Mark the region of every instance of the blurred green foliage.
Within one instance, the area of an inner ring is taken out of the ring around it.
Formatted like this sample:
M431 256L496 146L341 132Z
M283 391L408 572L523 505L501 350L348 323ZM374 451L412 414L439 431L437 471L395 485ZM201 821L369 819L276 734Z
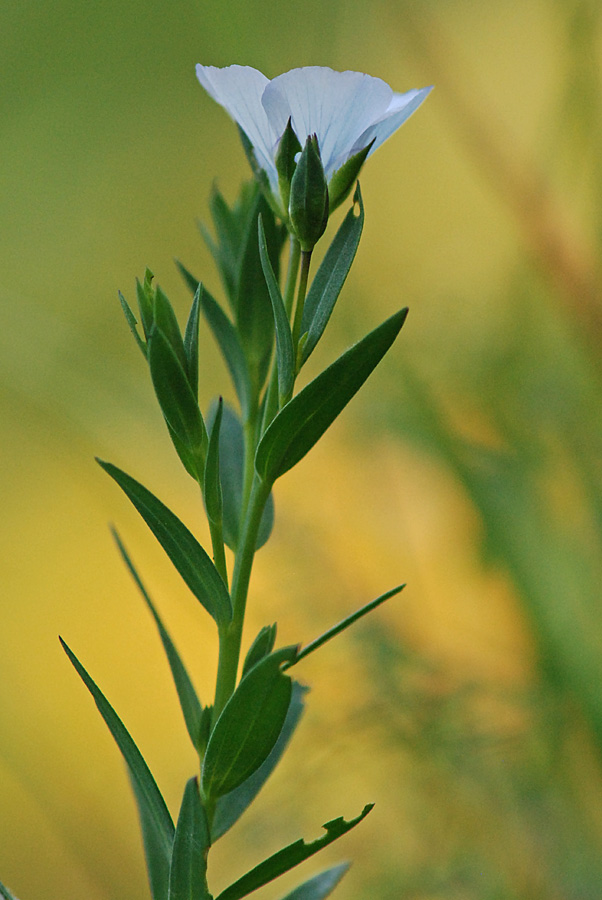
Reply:
M171 257L187 260L218 291L218 277L193 228L216 177L229 197L247 172L234 127L194 82L194 63L249 63L272 75L296 65L324 64L382 75L396 90L436 83L425 110L366 169L362 182L367 222L356 265L324 345L338 350L403 302L412 308L397 353L317 458L302 464L322 502L317 510L293 475L277 495L276 546L260 565L255 601L265 615L282 620L282 638L337 621L338 600L363 599L404 578L410 587L371 629L358 629L356 642L331 652L330 693L316 702L297 750L308 782L291 793L290 809L276 808L269 796L240 835L240 872L266 842L291 838L328 813L344 783L351 807L376 798L374 814L347 840L357 865L339 896L418 900L569 900L597 896L602 878L602 676L601 293L602 14L596 0L507 0L489 7L455 0L308 3L284 7L274 2L79 4L74 1L10 3L1 12L0 47L8 90L2 91L0 409L3 514L0 685L0 872L22 899L145 897L143 865L126 779L117 792L121 768L53 642L58 630L74 638L149 755L173 803L191 764L176 753L181 728L150 621L145 620L106 535L105 520L117 517L143 549L139 562L175 615L179 643L201 681L214 663L190 639L193 610L90 462L95 452L127 463L130 449L147 444L149 477L167 486L192 521L181 481L170 479L171 454L115 298L148 263L184 315L187 298ZM199 376L207 405L226 380L207 337ZM323 729L333 738L321 757L310 748ZM280 777L298 779L294 750Z

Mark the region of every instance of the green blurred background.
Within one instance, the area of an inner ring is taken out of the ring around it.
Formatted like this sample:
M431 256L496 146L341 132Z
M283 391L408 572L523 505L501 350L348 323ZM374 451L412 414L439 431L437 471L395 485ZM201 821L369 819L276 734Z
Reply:
M378 74L398 90L436 84L425 106L367 165L362 180L367 220L360 252L315 366L325 363L397 307L408 303L411 315L393 352L318 448L278 485L276 534L258 558L248 632L277 618L282 641L308 640L350 610L404 579L409 588L372 618L307 661L302 675L314 688L305 721L273 781L212 862L212 883L217 889L290 839L317 837L320 822L378 804L362 826L323 854L322 864L350 856L356 863L339 892L340 900L581 900L599 897L602 883L602 432L599 403L602 373L602 151L602 15L599 0L505 0L490 5L467 0L307 0L302 5L263 0L103 2L5 0L1 12L0 179L0 498L0 877L24 900L137 900L148 896L135 814L122 762L99 716L59 648L56 634L66 637L122 715L174 809L194 765L157 635L111 543L106 522L116 521L198 682L201 696L208 700L215 662L213 629L129 507L92 460L97 453L139 477L203 535L199 503L176 462L142 363L116 303L118 287L133 300L134 277L150 266L182 315L189 299L172 262L177 255L217 293L219 281L195 228L215 179L230 199L248 173L233 125L194 80L194 64L250 63L271 77L296 65L321 64ZM230 387L208 336L203 339L201 383L204 401ZM285 888L272 885L256 896L278 898Z

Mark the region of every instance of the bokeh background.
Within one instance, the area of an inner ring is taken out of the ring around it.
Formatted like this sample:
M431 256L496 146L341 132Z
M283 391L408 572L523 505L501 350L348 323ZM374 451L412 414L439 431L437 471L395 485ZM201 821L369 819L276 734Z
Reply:
M302 676L314 688L304 722L276 776L212 862L211 877L216 890L287 841L318 836L320 823L377 801L366 823L297 872L289 884L342 857L356 860L338 895L343 900L582 900L599 897L602 883L602 507L601 466L602 8L597 0L421 0L307 0L301 5L265 0L4 1L0 13L0 262L0 559L0 876L22 900L137 900L148 897L135 811L120 756L84 689L59 648L58 632L68 640L128 724L174 811L194 764L158 638L110 540L107 522L116 521L205 697L209 695L215 664L213 628L122 496L92 461L95 453L126 468L204 535L200 505L175 459L145 372L117 305L117 288L133 300L135 279L148 264L183 316L189 299L172 262L177 255L217 293L219 280L196 229L215 178L230 199L248 173L234 126L194 81L194 63L250 63L271 76L296 65L321 64L379 74L397 90L436 84L426 104L368 164L362 179L367 221L357 261L315 363L320 366L402 304L411 313L396 347L319 447L277 486L274 538L258 557L248 633L277 618L282 641L307 641L355 607L403 580L409 585L400 597L307 661ZM208 335L202 341L201 382L204 402L230 387ZM285 893L282 883L260 893L269 900Z

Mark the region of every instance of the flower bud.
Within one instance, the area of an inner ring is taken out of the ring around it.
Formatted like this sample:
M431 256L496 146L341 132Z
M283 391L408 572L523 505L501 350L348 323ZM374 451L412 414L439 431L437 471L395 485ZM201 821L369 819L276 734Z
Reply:
M303 251L311 251L324 232L327 224L329 211L328 188L316 135L309 136L298 161L290 186L289 214L291 225L299 241Z
M301 152L302 148L300 143L292 127L291 121L291 117L289 117L286 128L280 140L275 156L275 163L278 176L278 181L281 201L284 210L288 210L289 205L291 184L296 167L295 157Z

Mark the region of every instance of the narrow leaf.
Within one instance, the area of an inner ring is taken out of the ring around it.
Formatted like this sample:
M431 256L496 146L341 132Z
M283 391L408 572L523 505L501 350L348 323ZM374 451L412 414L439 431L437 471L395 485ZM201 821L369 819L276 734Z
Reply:
M286 895L282 900L322 900L332 893L335 888L349 869L349 863L343 863L326 870L308 880Z
M204 475L204 483L203 494L207 516L213 524L221 524L223 515L223 503L220 474L220 463L219 454L221 425L223 410L223 400L220 396L218 401L217 410L211 428L210 436Z
M118 484L133 504L163 547L172 562L192 592L219 625L229 622L232 614L229 593L211 559L184 524L160 501L149 491L134 479L112 464L97 460L101 466Z
M0 881L0 897L4 900L17 900L17 899Z
M181 331L176 315L170 302L166 295L161 288L157 286L154 293L153 304L153 329L158 329L163 335L167 341L181 366L185 371L187 361Z
M406 584L403 584L392 589L360 608L300 650L294 660L284 666L283 670L290 668L325 643L343 631L355 622L376 608L384 602L402 591Z
M127 764L131 777L136 784L138 800L144 811L144 816L148 826L152 831L154 845L165 865L169 866L174 834L174 826L165 802L147 765L132 738L120 719L101 691L64 641L59 638L65 652L91 694L99 711L112 734Z
M178 439L177 450L181 443L187 451L187 459L193 459L197 479L201 484L208 442L206 428L195 397L187 376L179 360L163 332L155 327L148 341L148 358L153 385L163 414L170 430Z
M244 416L248 414L250 389L250 379L246 361L237 332L234 326L217 302L201 284L200 293L200 303L204 315L218 344L231 376L241 407Z
M154 294L152 286L153 274L147 267L143 283L136 279L137 298L141 321L146 339L148 339L154 323Z
M129 327L141 351L146 358L147 355L146 342L141 339L137 328L138 322L134 314L122 293L119 290L118 295L122 309Z
M276 333L276 341L279 393L281 405L292 396L295 375L295 357L291 330L283 299L276 279L268 253L266 239L261 216L259 216L258 227L260 259L272 306Z
M220 432L219 448L220 464L220 478L223 502L223 533L225 542L233 551L237 548L241 523L241 513L243 482L243 471L245 450L242 424L236 413L228 404L224 404ZM265 544L272 531L274 519L274 502L270 494L262 517L256 543L256 550ZM213 403L207 415L207 424L211 429L218 406Z
M184 349L186 361L185 371L194 396L198 401L199 357L199 329L200 291L197 286L187 322L184 338Z
M304 697L309 689L294 680L291 699L286 717L279 736L271 752L259 768L238 787L218 799L212 825L212 838L214 842L230 829L251 804L280 761L301 718L304 708Z
M290 705L292 689L291 679L282 673L281 666L292 659L296 651L296 647L285 647L275 652L261 661L243 678L227 703L213 729L207 748L202 769L202 790L205 797L215 799L235 789L260 767L272 750L280 734Z
M273 651L277 632L277 625L275 623L270 626L265 626L261 629L251 645L246 655L242 671L242 676L246 675L249 670L258 662Z
M116 530L112 528L112 533L122 557L155 621L170 666L188 733L197 752L202 753L201 735L203 710L191 680L178 652L173 643L135 567Z
M359 206L359 215L355 215L355 208L349 210L327 252L312 282L305 301L301 327L301 334L307 333L300 362L305 363L322 336L355 257L361 236L364 222L364 209L358 184L355 198Z
M275 272L278 272L280 251L283 245L278 239L278 231L274 217L263 195L259 193L257 197L249 219L240 260L240 273L236 306L236 327L241 345L246 359L253 389L258 392L264 382L272 354L274 335L274 319L271 302L262 269L259 251L258 236L258 215L262 215L269 255Z
M138 784L128 768L129 779L136 802L143 844L149 883L153 900L168 900L170 858L163 852L161 835L155 827L154 821L143 794Z
M205 811L201 803L198 786L198 781L195 776L187 782L182 802L174 839L169 882L168 900L212 900L208 891L206 878L207 862L207 854L210 844L209 832Z
M347 351L300 392L279 412L264 434L258 447L255 462L256 469L261 478L271 483L299 462L323 434L359 389L394 342L406 318L407 309L403 309L388 319Z
M341 817L324 824L325 834L311 843L307 843L301 839L289 845L264 861L229 887L218 896L217 900L239 900L293 868L339 838L361 822L374 806L370 803L364 809L360 815L350 821L346 821Z

